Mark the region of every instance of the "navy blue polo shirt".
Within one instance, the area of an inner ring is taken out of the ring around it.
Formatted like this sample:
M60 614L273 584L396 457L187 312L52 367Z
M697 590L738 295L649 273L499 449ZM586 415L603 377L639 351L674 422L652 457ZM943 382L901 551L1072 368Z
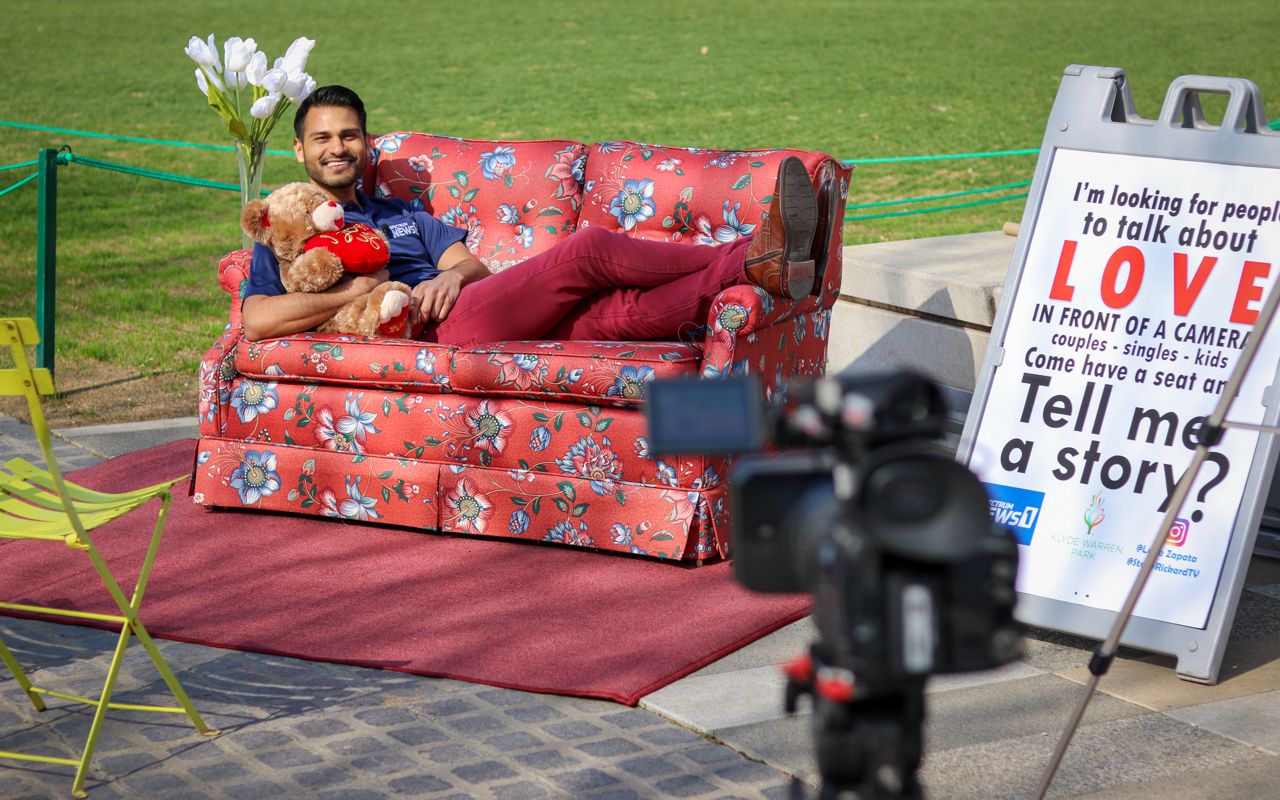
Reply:
M441 272L437 265L442 254L450 246L466 238L467 230L446 225L424 211L414 211L403 201L392 198L373 198L357 191L355 201L343 204L345 222L362 222L382 232L389 242L389 271L391 280L401 281L412 287L425 280L433 278ZM280 278L278 261L271 249L260 243L254 243L250 273L243 297L263 295L272 296L284 294L285 290Z

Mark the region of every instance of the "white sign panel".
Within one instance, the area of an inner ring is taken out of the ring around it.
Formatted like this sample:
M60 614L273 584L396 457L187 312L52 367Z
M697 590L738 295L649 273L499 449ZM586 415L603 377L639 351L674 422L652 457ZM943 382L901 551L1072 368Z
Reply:
M1265 294L1280 270L1280 170L1061 149L1054 154L1006 330L1003 361L995 372L968 463L989 488L993 516L1011 525L1020 537L1019 592L1112 611L1121 607L1176 483L1190 461L1199 428L1212 409L1249 335ZM1231 429L1204 465L1137 607L1138 616L1196 628L1205 628L1259 435ZM1227 419L1260 424L1264 411L1262 399L1280 361L1280 331L1271 331Z

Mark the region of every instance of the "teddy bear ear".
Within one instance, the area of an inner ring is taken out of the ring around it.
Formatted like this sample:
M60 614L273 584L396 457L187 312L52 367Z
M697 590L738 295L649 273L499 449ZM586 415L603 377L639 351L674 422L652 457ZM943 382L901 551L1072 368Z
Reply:
M268 244L270 223L267 202L262 200L254 200L245 205L242 212L241 225L244 232L259 243Z

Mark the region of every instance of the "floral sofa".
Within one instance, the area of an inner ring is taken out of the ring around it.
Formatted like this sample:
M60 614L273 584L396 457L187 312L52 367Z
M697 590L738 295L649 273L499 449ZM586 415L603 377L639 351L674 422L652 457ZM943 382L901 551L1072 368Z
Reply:
M824 371L830 316L840 286L842 231L836 224L827 243L829 258L821 291L799 302L775 297L748 283L730 288L715 301L705 325L692 325L681 341L513 341L461 348L397 339L370 339L314 333L254 342L242 337L239 289L248 274L248 251L234 251L220 262L220 283L231 295L229 323L200 367L200 437L192 489L195 502L211 507L255 508L458 533L548 541L668 559L700 561L729 554L725 459L704 456L656 457L649 452L642 406L647 381L660 378L757 373L770 394L798 376L820 375ZM614 140L590 145L568 140L494 142L412 133L392 133L376 138L365 190L401 198L468 232L466 246L493 271L505 270L590 225L690 246L716 246L752 233L769 203L780 159L797 154L812 176L835 169L842 201L848 190L849 169L823 153L793 150L739 151L674 148Z

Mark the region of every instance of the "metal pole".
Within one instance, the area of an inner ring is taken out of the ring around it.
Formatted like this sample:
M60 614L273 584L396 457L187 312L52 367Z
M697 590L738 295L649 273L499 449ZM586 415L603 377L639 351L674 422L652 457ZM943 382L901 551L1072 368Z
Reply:
M57 150L46 148L40 151L38 162L38 182L39 186L37 230L36 301L36 319L41 341L36 347L36 362L38 367L47 368L52 374L54 370L56 288L56 228L57 184Z

